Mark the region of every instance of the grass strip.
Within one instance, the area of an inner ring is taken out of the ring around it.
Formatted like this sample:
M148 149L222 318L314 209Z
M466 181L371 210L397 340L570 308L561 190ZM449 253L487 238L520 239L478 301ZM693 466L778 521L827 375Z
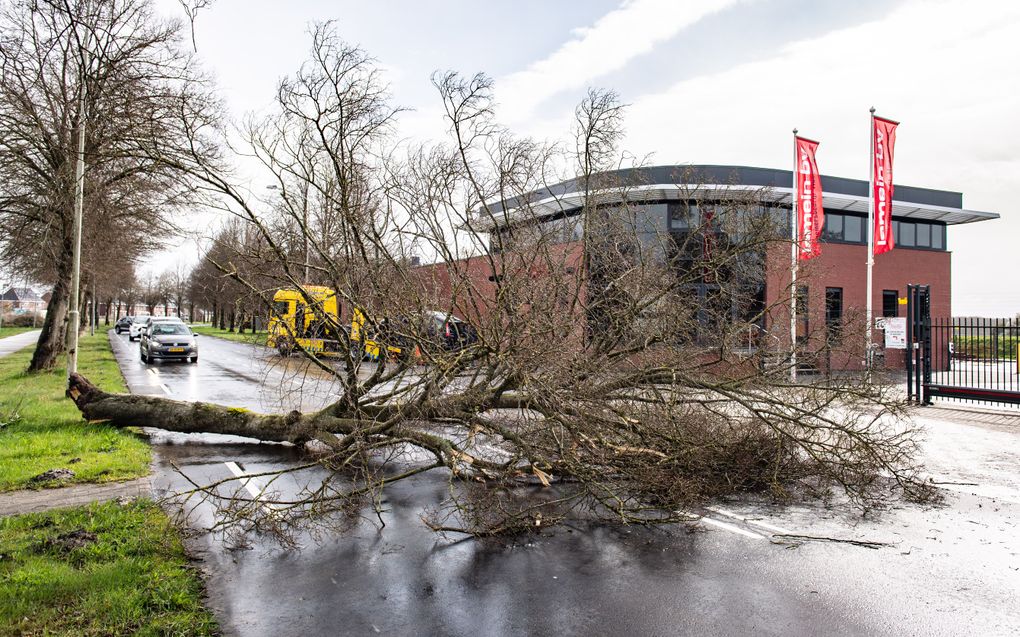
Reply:
M0 338L4 338L15 335L34 330L39 328L29 327L9 327L5 326L0 328Z
M249 330L242 334L221 329L208 325L191 325L192 330L197 334L206 336L210 336L232 341L250 344L265 345L266 341L267 331L260 330L253 333Z
M114 502L0 519L0 635L61 635L90 637L104 635L216 635L216 621L202 605L203 587L197 572L190 566L175 528L158 506L146 499L124 504Z
M52 371L30 374L26 372L33 350L31 346L0 359L0 492L30 487L62 486L73 483L118 481L143 476L149 472L150 447L139 435L98 423L86 423L72 402L64 396L66 383L63 363ZM115 392L127 391L106 333L81 337L79 344L79 371L105 390ZM64 481L35 484L29 481L44 471L65 467L75 473L74 477Z

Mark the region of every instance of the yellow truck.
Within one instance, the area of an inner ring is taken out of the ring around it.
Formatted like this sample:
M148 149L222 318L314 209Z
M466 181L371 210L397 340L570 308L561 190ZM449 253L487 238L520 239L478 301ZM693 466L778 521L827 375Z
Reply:
M282 355L287 355L300 348L313 353L325 355L339 355L346 346L346 338L339 333L341 326L338 301L333 290L326 286L303 286L307 296L297 289L280 289L274 295L273 306L268 325L267 346L276 348Z
M366 357L377 360L384 355L388 358L412 357L420 358L422 344L431 352L458 351L477 341L477 333L471 325L448 313L436 311L420 311L411 316L389 317L368 319L361 308L352 308L350 327L342 324L341 308L333 289L321 286L303 286L307 296L296 289L280 289L274 295L272 312L268 325L267 344L286 356L299 349L321 356L342 357L348 350L354 358L359 360Z
M375 359L379 358L382 348L376 331L386 331L391 324L386 318L378 322L378 329L366 321L364 313L358 308L353 309L350 329L342 325L340 306L333 289L326 286L303 286L307 296L297 289L286 288L276 291L273 300L273 308L268 325L267 346L276 348L282 355L287 356L299 349L321 356L342 357L349 347L352 354L359 359L365 356ZM400 356L404 351L398 346L389 344L386 348L389 356ZM395 342L399 338L394 336L385 340Z

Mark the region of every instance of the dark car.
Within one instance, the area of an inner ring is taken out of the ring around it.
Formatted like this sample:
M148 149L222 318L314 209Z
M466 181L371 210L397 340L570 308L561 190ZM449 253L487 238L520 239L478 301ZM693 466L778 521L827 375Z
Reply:
M120 334L123 332L128 332L132 323L134 322L134 316L124 316L116 322L115 327L115 333Z
M148 363L156 359L173 360L185 360L191 363L198 363L198 348L195 335L188 326L181 322L157 321L152 323L141 334L139 346L141 361Z
M465 348L475 343L478 338L476 329L464 320L444 312L433 311L424 313L424 330L428 341L438 344L444 351L457 351Z

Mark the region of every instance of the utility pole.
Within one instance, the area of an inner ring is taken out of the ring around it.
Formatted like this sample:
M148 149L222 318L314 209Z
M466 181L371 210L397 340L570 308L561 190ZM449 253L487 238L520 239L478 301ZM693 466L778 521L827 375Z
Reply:
M88 51L82 46L82 64L79 91L79 104L77 154L75 166L75 187L74 214L72 230L73 238L73 261L70 305L67 336L67 345L68 353L67 366L68 378L77 371L77 356L80 315L79 311L82 221L83 210L85 128L86 120L86 71L89 61Z

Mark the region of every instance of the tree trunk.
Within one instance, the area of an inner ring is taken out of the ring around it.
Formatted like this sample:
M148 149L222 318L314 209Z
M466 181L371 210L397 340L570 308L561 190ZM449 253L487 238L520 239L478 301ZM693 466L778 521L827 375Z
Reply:
M71 273L71 247L68 240L65 245L58 264L56 281L51 293L51 297L41 331L28 371L39 371L51 369L56 364L57 358L66 350L66 322L68 317Z
M230 312L229 325L229 332L234 332L235 326L235 313L233 310Z
M242 436L267 441L289 442L300 444L317 437L318 432L342 433L350 429L350 422L318 412L306 414L295 411L282 415L268 415L206 403L176 401L164 398L136 395L109 394L101 390L79 374L72 374L66 393L75 403L85 418L90 421L105 421L116 427L136 426L142 422L147 426L184 433L217 433Z

